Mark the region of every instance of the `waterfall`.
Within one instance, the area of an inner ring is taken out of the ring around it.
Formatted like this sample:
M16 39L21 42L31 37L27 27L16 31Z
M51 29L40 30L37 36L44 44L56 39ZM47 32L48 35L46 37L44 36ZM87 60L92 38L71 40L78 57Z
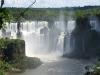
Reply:
M97 30L95 31L100 32L100 28L99 21L97 17L91 17L90 20L90 25L92 26L92 30Z
M48 23L46 21L42 21L41 23L41 21L39 22L33 21L35 22L30 22L26 23L26 27L24 27L24 22L23 24L23 28L27 29L25 31L24 29L22 30L23 36L24 41L25 39L26 47L26 55L32 57L36 55L45 54L48 49L47 50L48 46L47 48L48 44L46 44L48 39L48 28L47 27Z
M58 40L56 48L56 53L60 56L62 56L64 53L64 39L65 33L63 32L61 32L58 38Z
M69 54L71 51L71 46L70 48L71 43L70 45L71 40L70 42L71 38L70 40L71 36L71 34L75 27L75 21L73 20L68 20L67 25L64 20L59 21L55 22L55 24L58 30L59 30L58 41L57 42L56 53L61 56L65 54ZM62 26L62 27L61 28L61 26Z
M53 26L53 30L49 28L48 27L49 23L48 25L49 22L45 21L29 21L21 22L21 26L20 30L22 34L22 38L21 39L25 40L25 44L26 56L33 57L39 57L48 55L49 57L49 55L52 56L61 56L65 53L69 53L70 49L70 38L72 30L74 29L75 23L72 19L72 21L68 21L67 23L67 27L65 29L66 23L63 19L65 18L62 18L62 19L58 21L54 21L54 24L51 26ZM8 37L12 39L17 39L17 23L6 23L6 37ZM66 44L66 48L64 48L64 44ZM50 47L52 47L53 48L48 48L51 46L49 45L54 45ZM65 41L65 39L66 35L67 37Z
M73 20L69 20L67 24L67 28L66 31L67 29L64 39L64 43L65 41L64 46L64 54L70 54L72 52L71 49L72 51L71 46L71 34L75 27L75 21Z

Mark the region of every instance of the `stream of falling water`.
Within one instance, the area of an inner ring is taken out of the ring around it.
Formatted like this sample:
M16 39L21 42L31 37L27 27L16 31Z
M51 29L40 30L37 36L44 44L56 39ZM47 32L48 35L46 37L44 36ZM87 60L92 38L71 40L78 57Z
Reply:
M43 61L45 59L55 60L61 56L65 53L70 53L71 49L70 48L70 41L71 33L75 27L75 21L71 20L68 21L66 25L66 22L62 19L64 19L62 15L59 21L54 21L53 25L51 26L53 26L53 30L49 28L49 26L47 25L49 25L47 21L26 21L21 23L21 27L20 29L22 30L20 30L22 34L22 39L25 40L25 46L26 56L31 57L38 57L42 59L43 57ZM6 28L6 33L5 35L3 34L4 35L0 34L4 37L9 37L13 39L17 39L17 23L9 23L11 24L6 23L7 27ZM66 46L65 49L67 50L64 50L64 42L66 42ZM66 27L68 28L65 28Z

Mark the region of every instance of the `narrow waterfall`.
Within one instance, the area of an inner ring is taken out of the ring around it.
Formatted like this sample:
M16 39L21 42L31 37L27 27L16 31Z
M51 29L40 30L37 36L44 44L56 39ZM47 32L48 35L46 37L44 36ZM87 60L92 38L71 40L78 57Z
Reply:
M97 17L91 17L90 20L90 25L92 26L92 30L97 30L95 31L100 32L100 28L99 21Z
M61 56L67 53L69 54L71 51L70 47L71 43L70 45L71 32L74 30L75 26L75 21L73 20L69 20L66 24L65 21L61 20L62 21L57 21L55 24L58 30L59 30L58 41L57 42L56 53ZM61 27L62 25L62 29Z
M57 55L62 56L63 56L64 52L64 38L66 33L66 29L67 25L64 14L62 11L60 11L59 16L58 22L57 20L55 23L55 27L59 30L58 34L59 33L57 37L56 51Z
M55 26L58 30L59 31L57 37L56 50L56 54L62 56L63 54L63 49L64 39L63 41L64 37L65 32L64 34L65 31L64 30L64 25L65 25L63 21L61 19L60 21L56 21L55 24ZM62 24L62 28L61 26Z
M71 49L72 51L71 46L71 34L75 27L75 21L73 20L69 20L67 24L67 28L66 31L67 29L64 39L64 54L70 54L72 52Z

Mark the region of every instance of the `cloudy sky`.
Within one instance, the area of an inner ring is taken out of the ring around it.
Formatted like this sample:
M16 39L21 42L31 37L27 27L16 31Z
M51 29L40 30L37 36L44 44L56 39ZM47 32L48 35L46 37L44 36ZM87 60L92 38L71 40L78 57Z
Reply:
M76 6L80 6L93 5L100 5L100 0L37 0L37 2L35 3L36 4L31 7L38 7L36 8L40 7L38 8L42 7L41 8L45 7L49 8L47 7L65 7ZM5 6L8 7L26 7L30 5L34 0L5 0Z

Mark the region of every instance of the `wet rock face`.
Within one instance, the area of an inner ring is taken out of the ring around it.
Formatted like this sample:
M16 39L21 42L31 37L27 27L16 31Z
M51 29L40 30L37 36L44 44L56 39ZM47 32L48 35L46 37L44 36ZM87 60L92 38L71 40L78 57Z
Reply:
M91 28L89 21L90 20L86 17L84 18L77 18L76 21L76 26L75 30L79 30L81 31L84 30L82 31L87 30Z
M99 48L100 42L100 36L95 30L91 30L91 28L88 18L77 18L76 21L76 27L72 33L71 36L71 44L72 54L71 55L75 57L82 58L86 58L95 57L99 55L100 51L99 52L100 46Z

